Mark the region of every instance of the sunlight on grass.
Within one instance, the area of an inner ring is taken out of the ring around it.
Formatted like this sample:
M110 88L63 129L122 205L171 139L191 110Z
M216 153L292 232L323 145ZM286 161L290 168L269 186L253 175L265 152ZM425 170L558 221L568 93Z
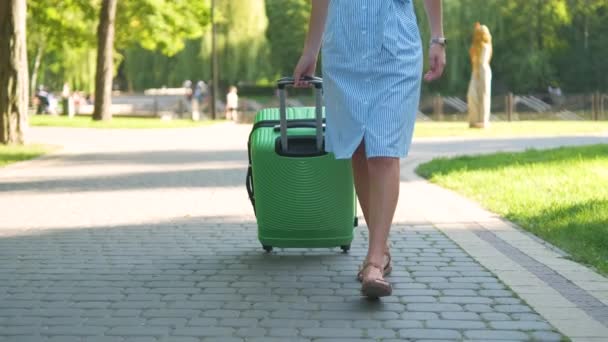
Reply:
M35 158L51 151L53 149L48 146L38 145L12 146L0 145L0 167L16 162L30 159Z
M563 148L542 151L532 150L522 153L502 153L485 156L470 156L451 159L440 158L419 166L417 172L422 176L438 184L459 192L477 201L490 210L503 216L524 228L570 253L575 260L595 266L602 274L608 274L608 144L581 147Z

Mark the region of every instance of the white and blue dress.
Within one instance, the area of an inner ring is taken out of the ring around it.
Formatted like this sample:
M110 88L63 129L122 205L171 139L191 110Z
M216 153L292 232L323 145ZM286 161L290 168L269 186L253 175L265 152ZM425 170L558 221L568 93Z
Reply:
M322 47L322 72L324 80L324 97L326 109L326 150L333 153L339 159L349 159L363 139L367 157L394 157L401 158L407 156L411 142L419 102L422 71L422 49L420 35L412 0L330 0Z

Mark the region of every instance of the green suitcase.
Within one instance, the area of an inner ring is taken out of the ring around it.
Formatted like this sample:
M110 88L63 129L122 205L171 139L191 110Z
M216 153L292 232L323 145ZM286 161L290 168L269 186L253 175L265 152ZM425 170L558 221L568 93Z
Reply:
M264 109L257 113L248 141L249 165L246 184L250 199L253 205L258 227L258 237L264 249L269 252L275 247L288 248L306 248L341 247L345 252L349 250L353 237L354 229L357 225L356 210L356 199L350 160L336 160L333 154L324 151L323 136L322 79L310 77L309 81L315 86L316 98L316 107L286 108L285 101L285 87L293 84L293 78L282 78L278 83L280 98L280 108Z

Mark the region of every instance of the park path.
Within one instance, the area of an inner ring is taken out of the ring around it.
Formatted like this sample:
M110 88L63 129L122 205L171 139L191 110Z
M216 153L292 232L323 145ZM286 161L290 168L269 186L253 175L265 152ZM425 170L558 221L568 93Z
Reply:
M255 220L243 186L247 162L246 141L251 126L224 123L200 128L165 130L108 130L31 128L31 140L63 146L61 151L40 159L16 164L0 170L0 341L372 341L463 340L559 341L565 335L576 341L605 341L608 337L608 281L596 273L565 258L563 254L456 194L423 181L412 172L415 165L434 156L608 142L606 135L548 138L486 139L416 139L410 158L402 162L402 192L391 237L395 269L390 278L395 288L394 295L380 302L362 301L354 275L365 251L366 228L360 227L350 255L339 254L337 250L280 250L270 255L263 254L257 241Z

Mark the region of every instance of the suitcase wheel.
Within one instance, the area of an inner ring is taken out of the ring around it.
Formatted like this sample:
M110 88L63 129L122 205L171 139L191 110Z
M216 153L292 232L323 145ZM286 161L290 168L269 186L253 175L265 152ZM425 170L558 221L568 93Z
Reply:
M340 247L344 253L346 253L350 250L351 246L349 245L344 245Z
M268 253L272 252L273 248L272 246L263 246L263 249Z

